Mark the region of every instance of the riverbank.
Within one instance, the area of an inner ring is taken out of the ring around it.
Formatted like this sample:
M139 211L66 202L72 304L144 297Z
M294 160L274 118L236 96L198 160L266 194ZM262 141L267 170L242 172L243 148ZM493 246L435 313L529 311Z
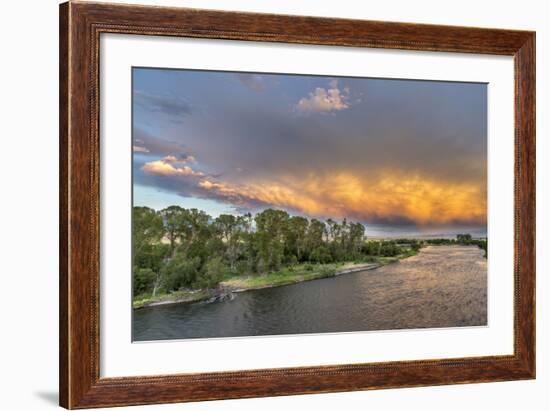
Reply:
M165 294L158 294L154 296L147 295L137 296L133 302L133 309L171 304L190 303L221 300L227 298L231 298L231 294L251 290L276 287L324 278L332 277L360 271L372 270L414 255L418 252L409 249L407 252L394 257L372 257L370 262L364 263L349 262L345 263L323 264L300 264L285 268L279 271L263 275L247 276L235 276L222 281L216 289L181 290Z
M228 295L234 301L218 304L175 304L134 311L133 324L133 337L135 341L146 341L197 338L222 338L252 336L309 334L450 327L487 326L487 262L478 246L445 245L423 247L416 256L403 259L398 263L386 265L373 270L287 286L253 290Z

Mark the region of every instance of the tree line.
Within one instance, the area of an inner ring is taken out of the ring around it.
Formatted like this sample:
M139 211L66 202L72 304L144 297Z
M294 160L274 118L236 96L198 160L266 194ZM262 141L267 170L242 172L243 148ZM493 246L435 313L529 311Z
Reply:
M443 238L430 239L424 240L426 244L435 245L476 245L485 252L483 257L487 258L488 253L487 246L487 239L474 239L471 234L457 234L455 239Z
M168 291L184 288L213 288L227 275L260 275L300 263L323 264L350 261L364 261L370 256L396 256L402 250L395 241L366 241L365 225L344 219L340 222L330 219L324 221L289 215L285 210L267 209L253 216L249 213L242 215L223 214L215 218L198 209L187 209L177 206L171 206L159 211L146 207L133 207L133 247L134 295L149 293L155 294L160 289ZM420 244L413 240L406 240L414 243L413 247L420 248Z
M364 225L344 219L340 222L330 219L324 221L289 215L285 210L267 209L254 215L250 213L239 215L222 214L214 219L202 210L171 206L159 211L146 207L133 207L133 295L155 294L160 290L168 292L186 288L199 289L214 288L226 277L241 275L261 275L299 264L326 264L344 262L361 262L374 261L378 257L395 257L409 250L417 251L425 244L441 245L448 244L476 245L487 252L487 241L472 239L471 234L459 234L456 239L432 239L421 241L414 239L367 241Z

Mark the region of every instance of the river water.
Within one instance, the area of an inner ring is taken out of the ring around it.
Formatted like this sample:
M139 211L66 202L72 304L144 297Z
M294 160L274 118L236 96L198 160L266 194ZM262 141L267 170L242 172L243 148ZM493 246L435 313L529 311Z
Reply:
M254 290L235 294L234 300L211 303L179 304L151 307L134 311L133 324L133 341L171 339L225 337L401 329L470 326L487 325L487 263L482 250L474 246L431 246L422 249L417 255L377 269L268 289Z

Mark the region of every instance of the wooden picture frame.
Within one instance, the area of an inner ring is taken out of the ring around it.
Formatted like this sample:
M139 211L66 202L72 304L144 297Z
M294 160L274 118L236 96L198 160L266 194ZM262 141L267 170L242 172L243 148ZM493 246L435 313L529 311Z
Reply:
M528 379L535 378L535 32L413 24L198 10L193 9L70 2L60 5L60 321L60 405L69 409L315 393ZM514 355L467 358L376 363L168 375L148 377L100 378L99 365L100 340L99 335L99 166L99 53L101 33L123 33L127 34L277 42L447 52L476 53L513 56L515 76L515 130Z

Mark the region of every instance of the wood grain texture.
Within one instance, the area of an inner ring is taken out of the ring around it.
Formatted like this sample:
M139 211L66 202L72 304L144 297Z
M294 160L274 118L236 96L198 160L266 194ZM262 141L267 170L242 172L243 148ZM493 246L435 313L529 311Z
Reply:
M535 36L533 32L335 19L210 11L191 9L70 2L60 5L60 405L69 408L84 408L312 393L527 379L535 377ZM146 377L100 378L99 367L99 129L99 61L100 33L110 33L283 42L293 43L432 51L496 54L514 56L516 91L515 111L516 155L515 178L515 278L514 355L505 356L292 368Z
M535 261L536 210L535 173L536 169L535 160L535 33L522 46L515 55L516 96L515 107L516 155L515 186L516 190L515 203L516 236L515 240L516 256L516 299L515 304L516 314L515 323L517 355L523 362L535 375Z
M69 302L68 285L68 216L68 155L67 151L68 145L68 109L69 105L68 90L68 29L68 3L60 5L59 30L60 34L59 41L59 100L60 104L59 111L59 208L59 296L60 300L59 327L60 354L59 359L59 400L61 404L69 404L68 392L69 376L68 347L68 306Z

